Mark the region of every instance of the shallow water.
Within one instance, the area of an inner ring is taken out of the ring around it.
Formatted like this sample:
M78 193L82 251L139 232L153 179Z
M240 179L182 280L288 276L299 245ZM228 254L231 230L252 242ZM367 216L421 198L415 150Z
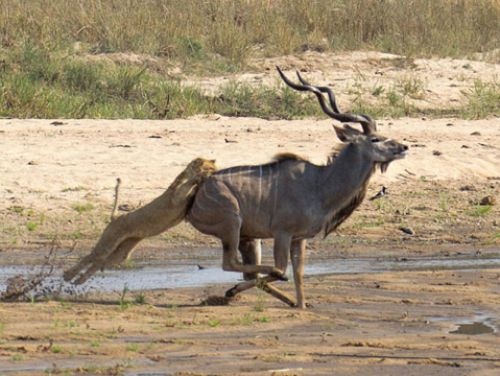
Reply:
M495 328L485 323L481 322L475 322L471 323L459 324L457 329L449 332L452 334L458 334L475 335L493 333L495 332Z
M62 270L55 271L45 284L63 290L71 288L74 293L82 293L92 291L108 292L121 291L126 287L130 291L202 286L219 283L236 283L241 281L241 273L223 272L219 264L212 259L202 260L197 259L196 262L192 260L176 260L174 265L145 266L131 269L116 269L99 272L84 284L75 288L68 284L62 283ZM378 258L334 259L309 260L305 268L306 275L369 273L378 273L388 271L423 270L456 269L475 269L500 267L500 257L483 258L479 257L455 258L427 258L422 257L398 260ZM35 275L40 271L39 267L30 266L11 265L9 266L0 266L0 291L5 291L7 279L17 275L28 276ZM202 269L197 265L203 265ZM290 269L288 273L291 278Z
M448 315L436 317L429 317L429 322L436 322L448 325L447 333L452 334L475 335L497 333L500 322L500 318L497 314L490 311L476 311L472 317L467 315L461 316Z

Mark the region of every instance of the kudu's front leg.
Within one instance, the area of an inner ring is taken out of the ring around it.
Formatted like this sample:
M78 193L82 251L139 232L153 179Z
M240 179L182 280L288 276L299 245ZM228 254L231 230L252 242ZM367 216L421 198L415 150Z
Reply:
M286 303L292 306L295 306L295 302L288 295L276 288L268 284L277 280L288 280L282 277L286 271L288 260L288 254L291 243L291 236L284 233L275 235L274 248L274 252L275 266L277 269L282 271L282 275L278 276L274 274L271 274L263 278L243 282L238 284L226 292L226 297L232 297L241 292L257 286L261 288L265 291Z
M239 249L242 257L243 264L261 264L261 240L259 239L244 240L240 239ZM291 306L295 306L295 301L285 293L270 284L263 279L259 279L256 285L259 288L287 304ZM243 276L245 281L252 281L257 280L260 276L256 273L244 273ZM236 288L228 290L227 295L232 296L238 292ZM250 284L240 284L238 288L244 288ZM254 282L249 285L254 286L255 282Z
M306 243L306 239L302 239L293 241L290 249L292 265L294 277L294 281L296 292L297 302L296 306L302 309L306 308L305 298L303 285L304 269Z

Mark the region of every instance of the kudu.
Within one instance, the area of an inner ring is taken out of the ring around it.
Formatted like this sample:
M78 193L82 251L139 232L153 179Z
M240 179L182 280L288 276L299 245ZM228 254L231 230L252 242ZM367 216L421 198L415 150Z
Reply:
M228 297L256 285L258 272L268 275L261 279L264 283L284 279L290 252L297 298L296 306L304 309L306 305L303 287L303 281L306 240L323 231L326 236L345 220L364 199L368 182L378 165L383 173L391 161L405 157L408 146L376 134L376 122L368 116L339 112L333 92L328 87L312 86L297 73L300 84L292 83L277 66L280 76L287 85L296 90L311 92L315 94L323 111L330 117L343 123L360 123L362 132L348 125L334 126L337 137L346 145L325 165L316 165L289 154L269 164L253 166L239 166L217 171L202 183L187 214L187 220L197 229L203 233L215 236L221 240L223 249L223 270L241 272L249 281L240 283L226 293ZM260 239L274 238L274 266L260 264ZM328 95L330 107L326 103L324 93ZM241 254L243 263L238 260L238 249Z

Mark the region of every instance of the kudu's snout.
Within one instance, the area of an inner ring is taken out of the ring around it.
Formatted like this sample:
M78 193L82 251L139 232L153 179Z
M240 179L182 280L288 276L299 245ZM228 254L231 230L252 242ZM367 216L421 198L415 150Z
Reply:
M403 144L399 144L399 148L398 146L397 151L395 154L396 155L400 158L404 158L406 155L409 148L407 145Z

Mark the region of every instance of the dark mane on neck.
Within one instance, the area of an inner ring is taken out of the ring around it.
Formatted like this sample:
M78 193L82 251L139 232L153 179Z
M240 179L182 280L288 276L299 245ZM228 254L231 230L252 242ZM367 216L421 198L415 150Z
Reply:
M290 152L285 152L281 153L275 154L270 163L282 162L287 160L300 161L310 162L309 159L294 153ZM326 161L326 165L330 165L334 163L335 160L338 156L349 144L339 144L332 148L332 150Z
M344 149L346 149L349 144L347 144L341 143L343 144L338 144L333 147L330 154L328 156L326 161L326 165L330 165L334 163L336 158L341 154Z
M368 180L367 180L349 202L337 212L325 223L323 229L324 233L324 237L328 236L332 232L341 224L347 219L348 219L353 212L362 202L365 198L368 184Z
M324 235L325 237L332 232L346 220L362 202L365 198L370 178L375 171L377 164L374 164L367 178L353 195L350 201L333 214L332 217L327 220L323 227ZM333 165L338 157L350 144L341 144L341 145L334 147L327 161L327 165Z
M274 162L280 162L289 160L302 161L308 161L308 159L306 158L293 153L287 152L283 152L285 153L279 153L274 156L272 160Z

